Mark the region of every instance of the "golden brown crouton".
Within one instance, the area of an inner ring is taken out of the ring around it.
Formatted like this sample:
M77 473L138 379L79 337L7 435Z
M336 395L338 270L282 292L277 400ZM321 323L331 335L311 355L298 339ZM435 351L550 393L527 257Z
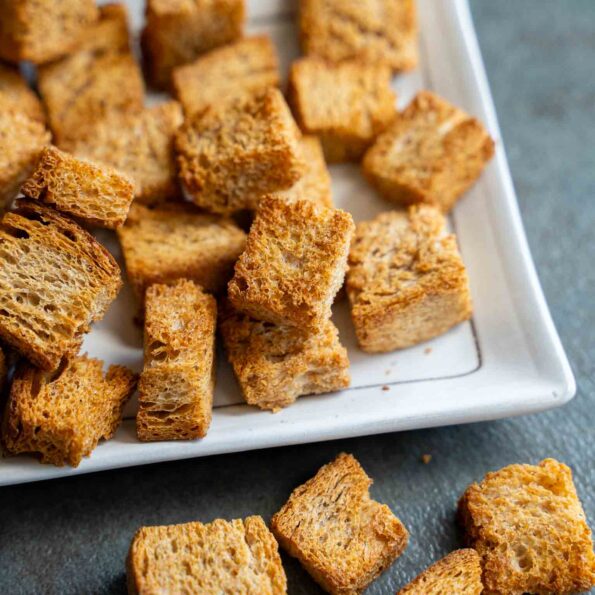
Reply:
M408 212L395 211L382 213L374 220L358 224L350 252L346 287L351 305L353 321L360 346L366 352L384 352L407 347L429 339L442 333L471 316L472 306L466 270L458 251L455 236L445 234L445 216L437 209L428 205L410 207Z
M203 112L210 107L220 106L224 102L232 102L247 96L260 94L270 87L277 87L279 83L279 60L274 46L268 36L257 36L241 39L234 43L214 50L198 58L195 62L176 68L173 74L173 85L176 96L182 105L187 116Z
M334 461L322 467L314 477L293 491L287 503L272 518L271 529L282 547L299 560L308 572L327 592L338 595L358 595L406 549L409 533L388 507L370 499L369 490L372 481L352 455L340 454Z
M363 172L370 182L387 199L404 205L422 202L436 204L445 212L449 211L460 197L476 180L494 152L494 142L481 123L434 94L424 90L418 94L411 103L378 138L366 154L363 161Z
M36 169L20 190L27 198L36 199L76 218L90 224L108 228L119 228L126 219L134 194L134 185L128 178L110 168L78 159L53 147L46 147L42 152Z
M191 439L205 436L211 421L215 373L215 337L217 314L216 300L191 281L183 279L171 286L153 285L146 291L145 310L144 367L139 384L139 408L136 420L137 434L141 441Z
M342 285L347 265L347 256L354 227L351 215L343 211L318 206L309 201L298 201L291 203L272 197L265 197L261 202L248 236L246 249L236 263L234 276L228 286L229 299L235 308L260 320L307 329L317 328L325 319L330 318L333 300Z
M221 317L220 327L229 360L232 365L243 395L248 404L276 411L293 403L299 396L332 392L348 387L350 382L349 363L346 350L339 341L338 330L330 320L322 321L320 328L310 333L305 333L300 329L255 320L246 315L236 312L229 304Z
M213 109L188 119L177 134L176 143L181 180L190 199L199 206L216 213L227 214L244 209L256 207L261 196L268 193L288 189L299 179L304 169L299 147L300 134L282 95L278 89L270 89L261 95L223 105L221 109Z
M16 373L12 385L3 420L3 441L6 449L10 454L27 453L39 453L42 463L51 463L58 466L66 464L76 467L84 457L89 455L101 439L109 439L113 436L121 421L123 407L135 388L137 376L123 366L110 366L105 377L102 370L103 362L80 355L67 362L54 374L46 373L28 364L23 364Z
M480 555L483 568L483 580L486 593L520 595L527 593L550 593L563 594L588 591L595 586L595 559L591 534L568 467L553 459L547 459L536 465L511 465L492 473L488 473L481 483L470 485L459 502L459 515L469 543Z
M2 0L0 24L0 58L13 62L26 60L39 64L54 60L70 52L77 47L88 33L88 27L97 19L98 11L94 0Z
M17 69L1 64L0 65L0 112L4 113L9 112L20 111L30 118L43 123L45 120L45 115L43 107L38 97L28 85Z
M474 549L460 549L451 553L428 568L409 584L399 591L397 595L479 595L483 592L482 573L479 556Z
M289 81L289 101L299 125L304 133L320 136L326 159L330 162L358 161L374 140L396 116L396 97L391 88L391 71L386 65L368 65L355 61L349 61L336 65L330 64L318 58L305 58L292 63Z
M118 265L108 251L88 233L70 219L62 216L52 209L33 201L19 200L15 211L7 212L0 222L0 337L36 365L44 369L56 369L63 357L77 354L84 333L88 332L91 323L102 318L109 305L115 298L122 284Z
M303 52L307 55L318 56L331 62L340 62L347 59L356 59L371 65L386 64L396 71L409 70L415 67L418 60L415 0L359 0L355 2L346 2L342 0L300 0L300 38Z
M285 573L282 566L276 542L260 516L252 516L245 519L228 521L217 519L207 524L196 522L168 526L142 527L136 534L132 542L127 560L128 592L132 595L147 595L155 593L194 593L204 595L237 594L254 595L285 595L287 587Z

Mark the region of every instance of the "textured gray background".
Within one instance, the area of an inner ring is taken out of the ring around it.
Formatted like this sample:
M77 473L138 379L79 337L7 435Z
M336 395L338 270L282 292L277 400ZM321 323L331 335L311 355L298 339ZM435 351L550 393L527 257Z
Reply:
M595 0L472 0L472 9L533 254L552 313L574 369L580 389L575 400L559 411L505 421L388 435L171 463L0 489L0 593L90 594L125 593L125 556L131 537L138 526L260 514L267 518L284 502L290 491L343 449L355 454L375 481L372 494L398 514L412 533L410 545L405 553L368 593L392 593L431 562L461 544L453 519L456 500L469 482L481 478L485 472L514 462L536 462L549 455L571 464L588 517L595 523L595 497L593 489L595 366L595 264L595 14ZM292 593L319 593L317 588L294 560L284 559ZM434 455L429 466L419 462L423 452Z

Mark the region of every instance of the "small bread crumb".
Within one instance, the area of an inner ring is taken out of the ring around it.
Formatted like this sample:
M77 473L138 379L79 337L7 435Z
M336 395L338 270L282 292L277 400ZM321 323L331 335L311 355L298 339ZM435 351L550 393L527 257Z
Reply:
M385 384L382 388L382 391L389 391L390 389L390 387L386 385Z
M429 354L432 352L432 348L430 347L426 347L424 350L424 354L428 355Z
M430 454L423 454L421 458L422 462L427 465L428 464L430 463L432 459L432 455Z

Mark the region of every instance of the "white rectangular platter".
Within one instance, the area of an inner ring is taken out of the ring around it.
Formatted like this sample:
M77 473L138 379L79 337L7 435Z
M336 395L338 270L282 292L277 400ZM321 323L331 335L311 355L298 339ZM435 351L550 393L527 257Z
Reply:
M219 353L218 376L213 423L205 440L186 442L142 443L136 439L134 424L135 401L128 406L123 424L113 439L100 445L77 469L41 465L31 456L0 459L0 486L164 461L442 425L465 423L531 413L562 405L576 393L574 379L545 302L525 238L498 125L468 7L466 0L418 0L421 62L418 71L394 79L400 106L406 104L417 90L429 87L485 122L497 143L496 155L477 184L458 204L451 218L469 274L475 307L473 319L432 341L413 348L384 355L367 356L357 348L346 302L336 303L334 315L351 362L352 387L339 393L301 398L294 405L274 415L245 405L223 353ZM85 339L83 350L110 363L121 363L140 371L142 365L141 332L132 321L136 305L126 287L101 323ZM278 46L284 68L298 55L294 2L255 0L249 2L249 32L268 32ZM352 213L357 222L391 208L365 184L356 165L331 167L335 205ZM142 23L142 1L128 1L135 30ZM114 238L106 234L98 236L119 256Z

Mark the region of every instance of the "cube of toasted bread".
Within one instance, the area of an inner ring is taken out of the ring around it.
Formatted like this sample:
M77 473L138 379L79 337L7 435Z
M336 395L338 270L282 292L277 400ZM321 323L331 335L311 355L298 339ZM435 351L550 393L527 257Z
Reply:
M451 553L428 568L409 584L399 591L397 595L443 595L447 594L458 595L479 595L483 592L482 573L479 554L473 549L460 549Z
M142 46L152 84L160 88L166 88L170 85L172 72L176 67L193 61L203 53L238 39L242 36L245 17L245 0L148 0L146 10L146 23L142 36Z
M373 186L387 199L405 205L423 202L436 204L445 212L449 211L460 197L476 180L494 152L494 142L481 123L434 94L424 90L418 94L411 103L378 138L366 154L363 161L363 172Z
M66 464L77 467L84 456L88 456L102 439L110 439L120 424L124 405L133 392L136 384L136 375L123 366L110 366L105 377L102 370L103 362L82 355L67 361L55 374L46 373L26 363L17 370L12 385L3 420L3 441L6 451L12 454L27 453L39 453L42 463L49 463L59 466Z
M127 177L105 166L98 165L74 157L54 147L45 147L34 172L21 188L21 192L29 198L38 200L89 224L109 228L121 227L126 219L134 194L134 185Z
M226 214L245 209L255 208L261 195L290 188L302 176L305 166L302 160L299 146L300 134L282 95L278 89L269 89L260 95L226 104L219 109L212 109L186 120L176 137L176 145L180 175L186 194L198 206L219 214Z
M260 94L270 87L278 87L280 81L278 57L274 46L269 37L264 35L244 38L234 43L208 52L192 63L178 67L174 70L172 79L175 95L182 105L187 116L204 112L207 108L220 106L222 102L234 101L247 96Z
M177 525L144 527L138 530L131 544L127 561L128 590L129 594L148 595L154 593L194 593L204 595L235 594L258 595L284 595L287 589L286 578L275 539L260 516L250 516L245 519L228 521L217 519L210 523L191 522Z
M234 310L230 305L226 305L221 316L220 328L229 360L232 365L243 395L248 404L276 411L291 404L302 395L319 394L337 391L350 386L348 351L340 343L337 329L330 319L323 321L320 328L308 333L294 327L280 326L256 320Z
M0 20L0 58L13 62L26 60L39 64L54 60L68 53L77 47L88 32L88 27L97 19L98 11L94 0L3 0L1 5L2 13Z
M19 200L16 210L5 213L0 222L0 337L36 365L44 369L56 369L64 356L75 356L91 323L102 318L109 305L115 298L122 284L119 267L109 252L81 227L52 209L34 201Z
M291 555L297 558L316 581L329 593L340 595L359 594L388 567L407 548L408 532L400 521L387 506L370 499L369 489L372 482L354 457L343 453L330 463L322 467L314 477L293 491L288 501L271 519L271 528L280 545Z
M481 483L469 486L459 502L459 515L469 543L479 554L482 561L484 585L487 593L504 593L511 595L521 595L525 593L553 593L562 594L588 591L595 586L595 558L591 533L573 482L571 469L553 459L546 459L537 465L511 465L486 475Z
M333 300L342 285L347 265L347 256L354 227L351 215L343 211L318 206L309 201L297 201L290 203L274 197L265 197L261 202L248 236L246 248L236 263L234 276L228 286L229 299L235 308L259 320L306 329L316 328L326 319L330 318Z
M171 286L156 284L149 287L146 293L145 308L144 366L139 385L139 408L136 420L137 434L141 441L191 439L205 436L211 421L215 373L215 337L217 314L216 300L191 281L182 279Z
M351 305L351 313L360 347L369 353L390 351L414 345L443 333L472 315L472 306L466 270L458 250L455 236L445 233L445 219L439 209L429 205L409 207L409 212L396 211L381 213L375 220L359 223L350 251L346 287Z
M355 61L349 61L334 65L317 58L307 58L295 61L291 68L289 80L289 101L302 132L320 137L327 162L358 161L377 136L396 116L396 98L391 88L391 71L385 64L368 65Z
M45 115L43 107L38 97L28 85L17 69L1 64L0 65L0 112L7 112L20 111L30 118L43 123L45 120Z
M303 52L309 56L318 56L328 61L337 63L349 59L357 59L370 65L386 64L396 71L410 70L416 66L418 60L415 0L360 0L356 2L346 2L342 0L300 0L300 13L299 17L300 39Z
M190 205L171 204L152 209L141 205L133 204L125 225L117 231L123 251L128 277L139 300L143 300L147 288L154 283L169 284L182 277L194 281L208 291L217 293L223 290L233 273L233 266L245 247L246 234L230 219L199 212Z
M182 110L178 102L170 101L141 111L135 114L113 114L95 125L88 136L75 142L71 152L77 156L105 164L125 174L135 182L135 200L149 204L172 198L178 198L180 193L176 175L175 159L173 150L174 136L183 120Z
M31 119L26 115L19 111L0 110L0 211L7 207L12 200L16 196L21 185L34 169L39 156L44 147L50 142L50 135L42 123Z

